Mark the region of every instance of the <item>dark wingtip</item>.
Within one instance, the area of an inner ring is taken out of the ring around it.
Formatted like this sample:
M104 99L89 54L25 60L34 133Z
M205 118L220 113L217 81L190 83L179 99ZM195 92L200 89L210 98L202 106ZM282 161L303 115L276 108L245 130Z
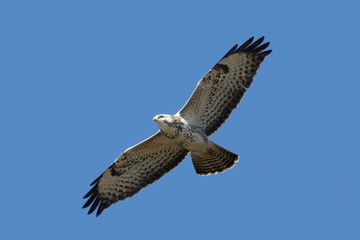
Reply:
M263 42L264 38L265 37L262 37L260 38L254 42L245 49L246 52L248 52L252 51L256 48Z
M222 59L226 57L235 52L238 46L238 44L237 44L231 48L224 56Z
M227 56L233 53L238 53L242 52L249 53L251 52L260 54L265 57L266 55L270 54L272 50L269 50L262 52L264 50L270 45L270 42L263 43L265 36L263 36L261 37L255 41L254 42L254 37L249 38L248 40L243 43L240 47L230 53L230 51L224 56Z
M237 52L243 51L246 47L248 47L249 44L254 40L254 36L253 36L250 38L239 47L236 51Z
M84 199L88 198L84 205L83 204L82 208L86 208L90 206L91 205L90 210L89 208L88 214L90 214L95 211L98 205L100 204L101 207L101 201L99 197L98 191L98 187L99 179L103 176L101 175L93 181L90 185L91 186L93 186L89 192L83 197Z
M91 186L98 182L99 180L102 176L101 174L100 176L95 179L89 186Z
M262 52L264 50L270 45L270 42L263 43L265 36L260 37L260 38L255 41L254 40L254 36L252 36L239 47L238 48L238 44L237 44L228 51L222 58L223 59L227 57L232 54L237 53L243 52L248 53L252 52L260 54L264 57L272 52L269 50Z
M272 51L273 50L266 50L268 51L261 52L261 55L265 57L265 56L269 55Z
M103 203L101 203L97 211L96 216L97 218L103 211L103 210L107 208L107 206Z
M99 204L100 203L100 199L96 196L96 197L93 203L88 212L88 214L89 214L93 213Z
M85 195L84 195L83 199L85 199L92 195L97 189L97 185L98 187L97 183L96 185L92 187L90 191Z
M87 201L83 206L82 208L86 208L90 206L91 204L91 206L88 212L88 215L92 214L96 209L97 207L96 217L97 217L102 213L104 209L108 208L111 204L108 204L107 201L103 201L98 195L94 193Z
M85 198L89 198L83 206L82 208L86 208L90 206L91 204L95 203L94 200L95 202L98 197L98 194L97 190L98 184L97 184L83 197Z
M270 44L270 42L267 42L259 46L252 50L257 53L258 53L267 48Z

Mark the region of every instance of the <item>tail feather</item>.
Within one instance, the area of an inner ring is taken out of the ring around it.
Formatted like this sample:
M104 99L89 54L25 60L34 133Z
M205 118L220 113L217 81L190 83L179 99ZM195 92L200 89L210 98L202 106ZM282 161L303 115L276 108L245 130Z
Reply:
M200 155L191 151L190 153L194 167L197 173L201 175L206 175L212 173L222 172L234 166L234 165L239 159L238 155L231 152L227 150L212 142L211 141L210 147L205 155Z

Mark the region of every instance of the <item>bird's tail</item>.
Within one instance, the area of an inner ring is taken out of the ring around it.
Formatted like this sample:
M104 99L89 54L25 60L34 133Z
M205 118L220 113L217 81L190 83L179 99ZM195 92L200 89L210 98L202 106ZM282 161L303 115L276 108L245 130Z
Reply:
M194 167L197 173L201 175L206 175L212 173L222 172L226 169L232 168L239 158L239 156L227 150L212 142L210 142L209 147L206 154L198 154L190 151L190 153Z

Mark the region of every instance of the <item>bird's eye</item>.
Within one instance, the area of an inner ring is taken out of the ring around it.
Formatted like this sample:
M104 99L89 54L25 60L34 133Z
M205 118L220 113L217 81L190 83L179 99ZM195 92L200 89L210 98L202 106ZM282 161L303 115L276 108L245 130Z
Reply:
M157 117L160 119L165 117L161 115L162 116Z

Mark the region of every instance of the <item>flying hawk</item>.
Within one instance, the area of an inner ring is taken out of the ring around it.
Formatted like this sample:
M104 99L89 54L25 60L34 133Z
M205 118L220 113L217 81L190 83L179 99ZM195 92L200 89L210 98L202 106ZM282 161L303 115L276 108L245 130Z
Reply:
M83 197L88 199L83 208L90 207L88 214L93 213L98 206L96 216L100 215L102 211L118 201L132 196L146 186L157 180L179 164L186 156L190 152L191 157L196 173L202 175L221 172L234 166L238 159L238 155L231 152L210 141L208 137L218 129L236 107L251 84L259 66L264 59L272 50L263 51L269 46L269 42L262 44L264 36L253 42L254 36L239 47L236 45L228 51L222 59L200 80L193 94L181 110L174 115L168 115L164 114L155 116L154 120L160 129L157 133L140 143L128 149L115 160L106 171L91 183L92 189Z

